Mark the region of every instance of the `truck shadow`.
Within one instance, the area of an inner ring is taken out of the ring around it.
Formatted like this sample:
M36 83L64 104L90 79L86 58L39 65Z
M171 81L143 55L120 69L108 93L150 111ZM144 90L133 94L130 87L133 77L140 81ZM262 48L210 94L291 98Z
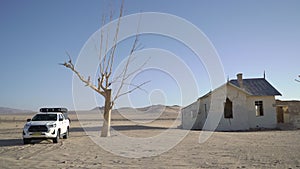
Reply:
M1 139L0 142L0 147L13 146L19 146L23 145L23 140L21 139Z
M0 147L18 146L24 146L23 141L23 139L1 139L0 142ZM38 144L47 144L52 143L51 141L47 140L32 140L30 144L27 145Z

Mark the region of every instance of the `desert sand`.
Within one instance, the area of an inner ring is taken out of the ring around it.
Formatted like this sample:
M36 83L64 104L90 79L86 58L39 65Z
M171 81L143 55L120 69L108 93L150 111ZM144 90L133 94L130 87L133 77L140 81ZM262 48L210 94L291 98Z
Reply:
M67 140L61 139L58 144L53 144L51 140L37 141L32 144L27 145L23 145L22 138L22 129L26 119L31 117L34 114L24 114L0 115L0 168L281 168L300 168L300 130L281 131L277 130L267 131L229 132L214 132L212 136L204 143L199 144L199 135L201 131L190 131L184 139L168 151L156 156L139 158L130 158L114 154L105 150L97 144L91 138L82 128L82 123L91 123L91 119L84 121L80 123L77 119L77 115L71 112L70 117L72 121L71 125L70 136ZM118 132L124 135L135 138L145 138L154 136L163 132L173 124L180 124L180 121L175 120L176 114L168 113L163 115L157 120L151 122L143 123L132 122L113 115L112 127ZM120 137L112 131L112 136L104 139L109 142ZM184 130L177 128L172 128L172 130L181 134ZM130 153L138 151L134 148L129 151L123 153ZM126 143L118 146L130 146ZM152 147L154 152L156 148Z

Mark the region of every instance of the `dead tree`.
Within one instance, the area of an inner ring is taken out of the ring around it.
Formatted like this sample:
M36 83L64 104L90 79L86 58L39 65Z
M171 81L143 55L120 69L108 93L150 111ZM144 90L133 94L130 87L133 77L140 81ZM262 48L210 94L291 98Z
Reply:
M111 49L107 49L108 47L108 36L104 40L104 33L105 32L101 31L100 42L100 50L99 55L100 59L99 68L99 75L96 84L92 83L90 75L86 78L82 75L80 73L75 67L69 54L69 61L61 64L72 71L84 84L92 89L102 96L103 96L105 101L104 108L104 120L101 132L101 137L106 137L110 136L111 111L112 111L115 102L118 98L122 96L130 93L137 89L141 89L142 86L149 82L149 81L137 85L131 84L126 83L126 79L127 79L133 75L138 71L145 65L147 61L144 63L137 69L131 72L130 73L128 69L133 59L132 58L133 53L139 48L138 41L138 30L136 35L128 57L123 70L119 75L112 79L113 68L115 57L115 51L117 47L119 28L120 30L120 22L122 18L123 10L123 3L122 3L119 14L116 28L113 41L113 45ZM111 87L112 83L120 83L117 89L112 90L116 90L115 94L116 95L112 96L112 91ZM129 85L133 87L132 89L122 93L122 89L125 85ZM104 26L106 18L104 16L103 19L102 26ZM112 21L112 14L111 12L109 21ZM104 51L103 57L102 55L101 51Z

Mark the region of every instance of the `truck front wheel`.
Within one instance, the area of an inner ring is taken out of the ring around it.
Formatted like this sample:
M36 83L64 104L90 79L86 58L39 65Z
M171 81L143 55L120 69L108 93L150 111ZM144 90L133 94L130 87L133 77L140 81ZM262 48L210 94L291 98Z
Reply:
M58 143L60 138L60 130L58 130L57 133L56 137L53 139L53 143Z
M64 136L63 135L63 139L67 139L69 136L69 127L68 127L66 132Z

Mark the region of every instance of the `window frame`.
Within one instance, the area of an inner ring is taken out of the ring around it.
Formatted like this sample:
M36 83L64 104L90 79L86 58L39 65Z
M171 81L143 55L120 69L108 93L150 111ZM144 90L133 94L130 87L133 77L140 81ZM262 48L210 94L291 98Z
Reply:
M261 100L257 101L254 102L255 107L255 111L256 117L260 117L265 115L264 114L263 101Z

